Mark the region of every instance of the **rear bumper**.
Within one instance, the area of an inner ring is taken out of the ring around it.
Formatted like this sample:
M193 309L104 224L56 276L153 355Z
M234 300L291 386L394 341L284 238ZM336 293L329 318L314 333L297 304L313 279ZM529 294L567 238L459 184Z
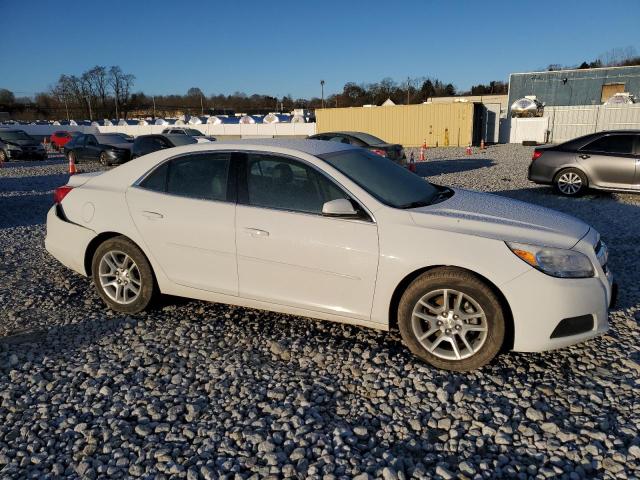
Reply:
M47 217L47 231L45 241L45 247L47 251L61 263L67 267L85 276L87 275L84 263L85 253L90 242L97 235L94 231L76 224L70 222L60 217L54 205L49 211Z

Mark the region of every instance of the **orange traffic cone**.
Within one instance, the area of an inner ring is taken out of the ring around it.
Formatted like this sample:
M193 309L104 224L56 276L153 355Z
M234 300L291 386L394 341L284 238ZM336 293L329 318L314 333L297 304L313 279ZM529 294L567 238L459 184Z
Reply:
M485 148L485 143L484 139L481 139L480 145L480 149L483 150L485 150L486 146Z
M70 154L68 158L69 158L69 175L72 175L77 173L77 169L75 163L74 155L72 154Z

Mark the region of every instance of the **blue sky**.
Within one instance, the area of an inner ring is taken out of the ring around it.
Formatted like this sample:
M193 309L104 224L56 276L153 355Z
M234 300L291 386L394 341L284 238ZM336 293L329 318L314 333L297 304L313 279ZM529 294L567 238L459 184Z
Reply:
M433 76L465 90L477 83L506 79L509 73L534 70L552 63L573 64L592 59L611 48L633 46L640 52L639 0L586 0L490 1L316 1L298 0L276 1L129 1L113 0L105 2L67 0L63 2L0 0L0 59L0 88L8 88L20 96L46 90L63 73L80 73L95 65L117 65L136 76L135 89L150 94L185 93L189 87L199 86L206 94L243 92L300 97L320 96L320 78L325 80L325 95L340 91L345 82L374 82L388 76L400 81L410 77Z

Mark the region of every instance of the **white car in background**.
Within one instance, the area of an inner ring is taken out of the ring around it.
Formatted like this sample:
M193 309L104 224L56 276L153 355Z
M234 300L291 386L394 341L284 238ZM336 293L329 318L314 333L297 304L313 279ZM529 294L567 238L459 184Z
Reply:
M207 136L199 130L193 128L187 127L178 126L176 127L171 127L163 129L162 133L165 134L186 135L191 137L195 139L198 143L207 143L211 142L216 141L216 138L212 136Z
M607 248L598 233L580 220L548 209L489 194L435 186L385 158L347 144L310 140L268 141L254 140L185 146L153 153L106 172L75 175L55 192L55 204L48 213L46 249L63 264L81 274L92 277L100 296L111 309L131 314L144 310L158 293L245 306L387 330L396 323L408 348L418 357L439 368L462 371L477 368L489 362L502 348L533 352L568 346L605 332L614 283L607 267Z

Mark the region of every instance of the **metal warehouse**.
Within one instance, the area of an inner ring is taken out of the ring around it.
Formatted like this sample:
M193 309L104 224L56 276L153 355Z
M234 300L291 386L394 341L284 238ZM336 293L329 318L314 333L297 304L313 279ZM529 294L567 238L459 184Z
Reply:
M550 106L598 105L603 103L617 93L629 93L640 98L640 66L629 66L627 67L615 67L520 73L511 74L509 82L509 106L517 100L526 96L536 96L538 100Z

